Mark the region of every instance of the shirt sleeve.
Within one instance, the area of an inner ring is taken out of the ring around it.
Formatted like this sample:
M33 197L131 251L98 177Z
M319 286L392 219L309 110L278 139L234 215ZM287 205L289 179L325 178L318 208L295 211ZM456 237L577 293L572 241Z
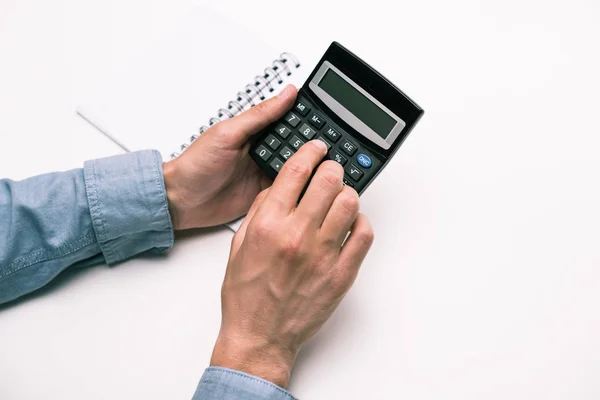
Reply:
M21 181L0 180L0 304L13 300L42 287L67 268L77 266L86 266L104 262L113 265L142 252L151 251L162 252L173 245L173 229L169 213L162 171L162 161L158 151L142 151L86 162L83 169L42 175Z
M192 400L297 400L289 392L274 384L260 378L237 371L225 368L215 367L210 367L205 370Z

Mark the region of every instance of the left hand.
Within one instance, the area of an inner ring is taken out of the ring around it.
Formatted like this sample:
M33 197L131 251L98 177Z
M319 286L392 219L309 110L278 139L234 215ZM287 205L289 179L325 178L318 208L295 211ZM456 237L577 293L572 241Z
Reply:
M277 96L261 103L236 117L214 125L193 142L181 156L164 164L164 178L172 221L176 230L214 226L231 221L245 214L260 191L270 186L272 182L263 173L249 156L250 138L290 110L296 97L297 89L290 84Z

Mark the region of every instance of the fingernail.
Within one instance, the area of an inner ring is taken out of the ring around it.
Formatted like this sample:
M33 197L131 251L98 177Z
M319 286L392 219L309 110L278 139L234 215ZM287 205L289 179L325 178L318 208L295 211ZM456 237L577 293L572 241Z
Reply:
M293 94L294 90L294 86L290 84L289 84L279 93L278 97L283 100L285 100L291 96Z
M327 150L327 145L321 140L317 139L312 141L313 144L322 150Z

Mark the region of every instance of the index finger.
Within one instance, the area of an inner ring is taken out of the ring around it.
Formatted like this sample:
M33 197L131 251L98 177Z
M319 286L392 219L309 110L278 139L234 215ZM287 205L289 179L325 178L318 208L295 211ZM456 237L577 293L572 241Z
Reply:
M284 165L275 180L269 191L265 203L278 204L280 209L286 212L291 212L296 206L303 189L306 185L315 169L327 153L327 146L322 140L313 140L300 148Z

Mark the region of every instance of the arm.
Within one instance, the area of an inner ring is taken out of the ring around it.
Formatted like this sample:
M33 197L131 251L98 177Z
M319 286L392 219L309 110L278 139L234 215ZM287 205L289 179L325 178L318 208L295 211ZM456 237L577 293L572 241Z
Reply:
M65 172L42 175L18 182L7 180L0 180L0 304L16 299L45 285L61 272L69 267L86 266L105 262L112 265L148 250L162 251L171 247L173 240L173 229L169 215L162 176L162 162L157 151L146 151L86 162L84 168Z

